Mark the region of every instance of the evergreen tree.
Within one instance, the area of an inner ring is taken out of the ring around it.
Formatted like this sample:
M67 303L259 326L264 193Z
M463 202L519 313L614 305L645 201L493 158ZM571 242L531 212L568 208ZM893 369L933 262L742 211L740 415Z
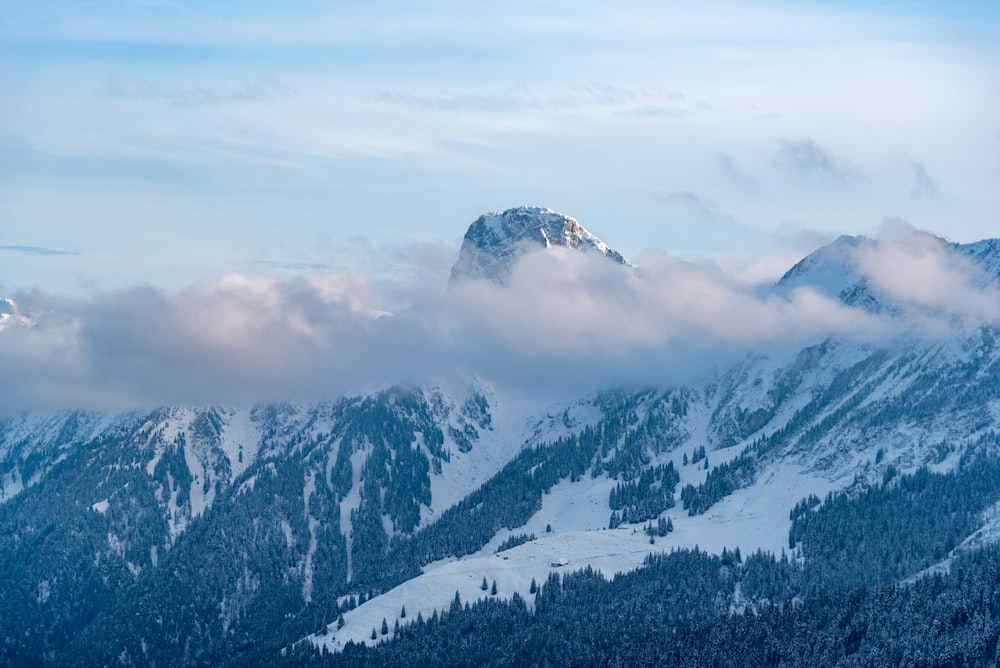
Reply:
M481 590L485 591L488 590L489 586L486 577L484 576L482 580L481 586Z
M534 578L532 578L529 591L530 594L534 594L536 593L538 589L536 581Z
M496 595L497 593L497 586L495 578L492 583L491 594L492 595Z
M405 619L406 617L406 609L404 604L401 609L400 618Z
M383 635L387 635L389 631L389 630L386 618L384 617L382 621L381 630L381 634Z
M343 628L345 624L345 619L344 621L343 613L338 614L337 622L337 626L338 630Z

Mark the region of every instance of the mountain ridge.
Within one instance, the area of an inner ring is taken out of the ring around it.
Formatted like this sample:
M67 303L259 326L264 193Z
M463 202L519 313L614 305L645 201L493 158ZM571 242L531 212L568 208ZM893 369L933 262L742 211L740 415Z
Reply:
M1000 459L1000 330L987 325L945 341L916 339L885 346L830 337L790 349L759 352L686 386L610 389L549 406L529 403L478 379L461 386L399 386L322 401L231 407L169 407L116 413L72 411L51 415L25 414L0 420L0 556L8 567L0 591L14 592L0 606L7 631L0 660L14 662L35 656L93 656L96 664L127 654L139 663L239 662L247 646L269 657L300 642L333 650L395 637L395 630L372 636L372 628L446 611L459 590L462 602L490 597L480 582L496 580L500 598L531 600L530 578L539 582L568 568L595 568L606 576L641 567L648 555L697 547L725 556L727 549L784 551L805 560L800 518L827 505L819 496L890 489L901 476L961 471L971 452ZM813 288L837 298L857 294L858 273L847 275L853 252L871 241L846 236L797 262L778 282L780 289ZM984 516L973 531L918 559L921 570L961 552L963 541L994 534ZM950 248L987 268L1000 266L1000 242L988 240ZM501 244L500 267L516 261L519 241L544 249L547 236ZM561 214L539 209L524 215L549 217L560 232L569 224ZM645 528L670 518L672 530L652 536Z

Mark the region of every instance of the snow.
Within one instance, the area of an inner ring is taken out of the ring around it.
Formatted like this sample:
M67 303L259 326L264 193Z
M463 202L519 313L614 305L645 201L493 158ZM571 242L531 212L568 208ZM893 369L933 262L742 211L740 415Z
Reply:
M640 567L646 555L681 548L697 548L716 554L738 547L746 555L759 549L777 554L788 549L789 511L799 500L813 493L821 496L846 484L845 480L830 480L798 467L776 465L766 470L752 486L737 491L702 515L690 517L679 506L663 513L673 521L674 531L651 544L641 525L624 525L614 530L605 529L610 515L608 496L616 481L605 476L594 480L585 476L586 485L562 480L543 499L542 509L522 527L501 531L481 551L459 560L445 560L426 566L422 574L344 614L345 626L338 631L333 623L324 634L310 636L309 641L337 652L349 641L377 644L370 637L372 628L380 629L384 617L391 629L403 606L410 621L420 612L426 620L435 610L447 610L457 590L463 602L488 597L481 589L482 580L497 581L498 598L508 599L517 591L531 606L533 599L529 593L532 577L541 585L552 571L571 572L588 566L608 577ZM495 555L495 548L510 534L535 533L537 539ZM551 524L552 533L545 533L545 524Z
M20 475L20 471L16 468L0 478L0 502L4 502L13 498L22 492L25 488L24 483Z
M863 281L862 277L858 269L856 257L859 249L876 246L878 242L862 237L841 236L833 242L813 252L790 269L777 283L774 290L776 294L788 297L796 290L805 289L817 291L835 299Z
M448 422L442 427L445 434L445 449L451 452L450 462L442 462L442 473L431 476L431 507L422 509L421 526L429 524L441 513L457 503L479 487L510 461L524 448L540 442L548 442L580 431L599 420L601 412L589 402L579 402L570 405L556 404L539 407L536 399L512 392L501 392L489 384L476 381L468 387L448 387L442 384L429 388L426 393L430 406L443 401L447 414L438 417ZM447 424L455 425L455 416L466 397L475 392L487 397L492 429L477 428L480 435L469 452L463 453L448 433Z
M458 258L451 272L451 284L458 279L487 279L502 282L508 277L512 264L516 258L527 252L555 247L575 248L597 252L622 265L629 265L628 260L584 228L574 219L546 208L524 206L482 216L471 224L464 238Z
M515 534L522 533L534 533L537 537L546 533L546 526L551 526L553 532L557 533L601 530L607 528L610 517L609 497L611 490L618 482L605 475L591 481L585 473L586 484L572 483L569 479L565 479L553 486L542 500L542 508L523 526L510 532Z
M309 641L337 652L349 640L373 645L377 642L370 639L372 628L380 629L383 617L391 629L405 605L407 618L399 621L401 625L416 618L419 613L426 619L436 610L447 610L457 590L463 602L489 598L489 590L483 591L481 587L484 576L490 585L496 580L499 599L508 599L517 591L531 606L534 597L529 593L532 577L541 585L551 571L575 570L589 565L609 577L620 571L632 570L640 565L648 553L664 550L663 544L650 545L646 536L640 532L632 533L631 529L554 533L496 555L474 557L426 568L424 573L344 614L345 626L337 631L335 623L329 626L326 634L310 636ZM563 559L573 555L566 566L553 568L552 563Z
M261 442L261 434L248 409L239 409L231 412L223 417L228 418L225 422L221 439L221 447L229 461L233 479L239 477L256 459Z
M346 541L348 581L352 576L353 571L352 556L352 540L351 515L360 505L360 496L361 492L360 477L363 464L372 449L370 445L353 453L350 458L352 469L352 486L350 491L341 502L340 517L340 531L344 536Z
M105 499L92 504L91 508L96 512L103 514L108 510L109 506L109 499Z
M287 519L282 518L280 521L280 527L284 535L286 543L286 547L290 549L294 546L295 542L292 528Z
M981 527L952 550L945 559L904 580L904 582L912 582L923 575L949 572L955 557L964 552L971 551L1000 543L1000 501L982 512L982 519L983 523Z
M313 559L318 545L316 531L319 525L319 521L312 517L308 517L308 527L310 538L306 554L304 558L302 594L304 600L307 604L311 602L313 589L314 567Z

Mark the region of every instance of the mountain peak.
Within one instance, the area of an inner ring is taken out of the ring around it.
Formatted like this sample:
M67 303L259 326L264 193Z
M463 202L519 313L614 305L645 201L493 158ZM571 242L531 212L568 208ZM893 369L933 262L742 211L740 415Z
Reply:
M954 254L957 258L965 258L973 283L978 287L1000 283L1000 239L988 239L968 244L953 244L940 237L925 233L919 233L914 238L920 243L900 246L901 241L872 239L862 236L843 236L811 253L788 270L775 285L774 292L787 297L796 288L809 287L849 305L863 308L871 312L893 312L897 307L893 297L870 283L870 267L866 268L862 259L864 253L876 251L895 244L903 252L919 253L921 247L945 255Z
M597 252L620 264L630 264L626 258L583 227L574 219L547 208L523 206L502 211L485 214L472 223L465 235L458 259L452 268L450 283L471 278L486 278L503 283L509 276L513 262L532 247L545 248L559 246Z
M859 251L879 246L878 241L862 236L842 235L832 242L816 250L797 263L782 276L775 286L777 292L786 296L796 288L808 286L847 304L864 308L872 312L881 312L887 307L870 289L867 279L860 270L857 259Z

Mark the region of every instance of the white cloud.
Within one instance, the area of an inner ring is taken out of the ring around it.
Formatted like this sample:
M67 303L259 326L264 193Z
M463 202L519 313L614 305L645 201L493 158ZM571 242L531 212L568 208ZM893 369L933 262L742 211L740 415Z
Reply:
M337 272L290 280L237 274L202 282L179 292L146 287L107 293L85 300L60 300L38 292L15 295L20 311L35 323L0 330L0 363L17 382L3 384L0 404L6 411L38 407L114 407L168 403L223 403L339 395L399 382L420 382L472 371L487 379L539 391L577 391L630 383L667 385L690 382L752 350L801 345L831 335L874 345L919 326L936 336L958 325L1000 325L1000 295L995 280L937 238L888 225L883 241L860 245L854 261L873 288L901 305L894 315L870 313L805 286L779 297L710 262L689 262L655 251L640 256L635 269L621 267L595 255L560 249L528 254L518 262L507 285L473 280L444 290L442 283L395 291L412 301L391 317L374 306L384 288L363 277ZM427 261L422 250L415 261Z
M942 238L916 230L900 219L888 218L883 226L884 242L876 247L868 246L859 249L857 259L860 269L869 279L873 287L905 306L965 321L973 325L986 324L1000 327L1000 288L997 283L997 277L987 273L983 266L956 252Z

